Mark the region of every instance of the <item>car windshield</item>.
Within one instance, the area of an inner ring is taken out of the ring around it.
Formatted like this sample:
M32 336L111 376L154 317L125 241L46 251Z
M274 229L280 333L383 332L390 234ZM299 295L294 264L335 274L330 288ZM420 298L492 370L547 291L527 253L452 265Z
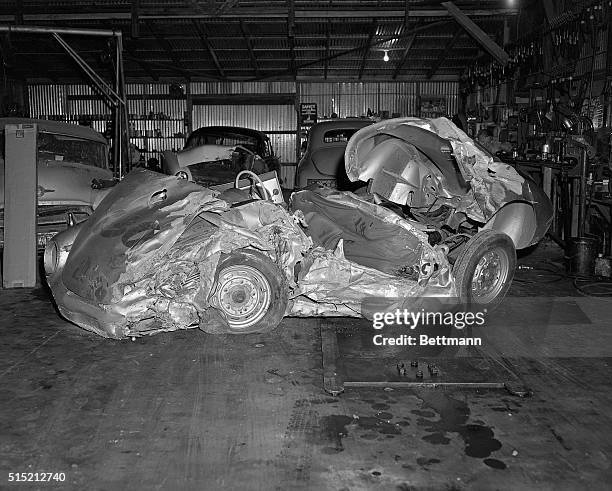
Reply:
M232 132L219 132L215 133L211 132L195 132L188 140L185 149L196 147L202 145L216 145L233 146L240 145L258 154L262 153L262 146L256 136ZM259 155L263 157L266 155Z
M57 161L78 163L105 169L107 168L107 146L101 142L71 136L42 132L38 134L38 160L45 161Z

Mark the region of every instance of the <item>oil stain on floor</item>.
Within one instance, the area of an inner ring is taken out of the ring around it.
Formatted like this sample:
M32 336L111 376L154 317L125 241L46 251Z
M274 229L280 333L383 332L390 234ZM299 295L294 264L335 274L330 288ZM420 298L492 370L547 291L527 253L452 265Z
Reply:
M485 465L495 469L505 469L506 465L501 461L490 457L493 452L501 449L502 443L496 438L492 429L487 425L469 423L470 409L466 403L455 399L441 391L429 391L415 394L423 403L424 410L415 410L411 411L419 417L417 421L418 426L423 427L428 434L421 439L435 445L448 445L451 440L450 434L454 433L459 435L465 443L465 454L470 457L484 459ZM439 419L429 419L437 414Z

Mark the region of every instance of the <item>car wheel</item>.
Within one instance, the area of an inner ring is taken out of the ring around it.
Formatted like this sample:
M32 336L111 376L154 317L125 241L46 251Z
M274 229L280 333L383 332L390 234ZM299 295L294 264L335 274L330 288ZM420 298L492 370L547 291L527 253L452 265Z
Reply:
M213 292L212 304L222 312L229 325L229 333L244 334L269 331L277 327L283 318L287 307L288 299L288 293L285 283L283 274L279 269L269 258L258 252L245 250L222 256L217 267Z
M511 238L506 234L492 230L482 230L473 236L466 244L456 260L453 269L458 296L463 303L468 304L485 305L493 308L502 301L511 284L516 266L516 251Z

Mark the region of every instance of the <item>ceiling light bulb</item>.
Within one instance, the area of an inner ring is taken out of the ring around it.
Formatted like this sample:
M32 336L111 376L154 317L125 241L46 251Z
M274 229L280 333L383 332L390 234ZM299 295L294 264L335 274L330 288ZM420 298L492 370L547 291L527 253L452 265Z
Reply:
M388 52L386 49L384 52L383 60L384 62L388 62L389 60Z

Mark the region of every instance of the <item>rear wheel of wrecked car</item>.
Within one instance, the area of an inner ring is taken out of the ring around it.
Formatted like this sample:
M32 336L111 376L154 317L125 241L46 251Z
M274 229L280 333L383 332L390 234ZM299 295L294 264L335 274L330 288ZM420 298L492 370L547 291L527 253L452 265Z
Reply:
M271 331L280 323L284 316L288 301L288 295L282 272L269 258L260 253L253 251L244 251L222 256L217 268L213 298L213 303L224 315L230 327L229 333L242 334Z
M516 251L511 238L506 234L492 230L482 230L476 234L468 241L456 260L453 269L458 295L461 301L467 304L485 305L493 307L500 303L506 294L510 286L516 266Z

